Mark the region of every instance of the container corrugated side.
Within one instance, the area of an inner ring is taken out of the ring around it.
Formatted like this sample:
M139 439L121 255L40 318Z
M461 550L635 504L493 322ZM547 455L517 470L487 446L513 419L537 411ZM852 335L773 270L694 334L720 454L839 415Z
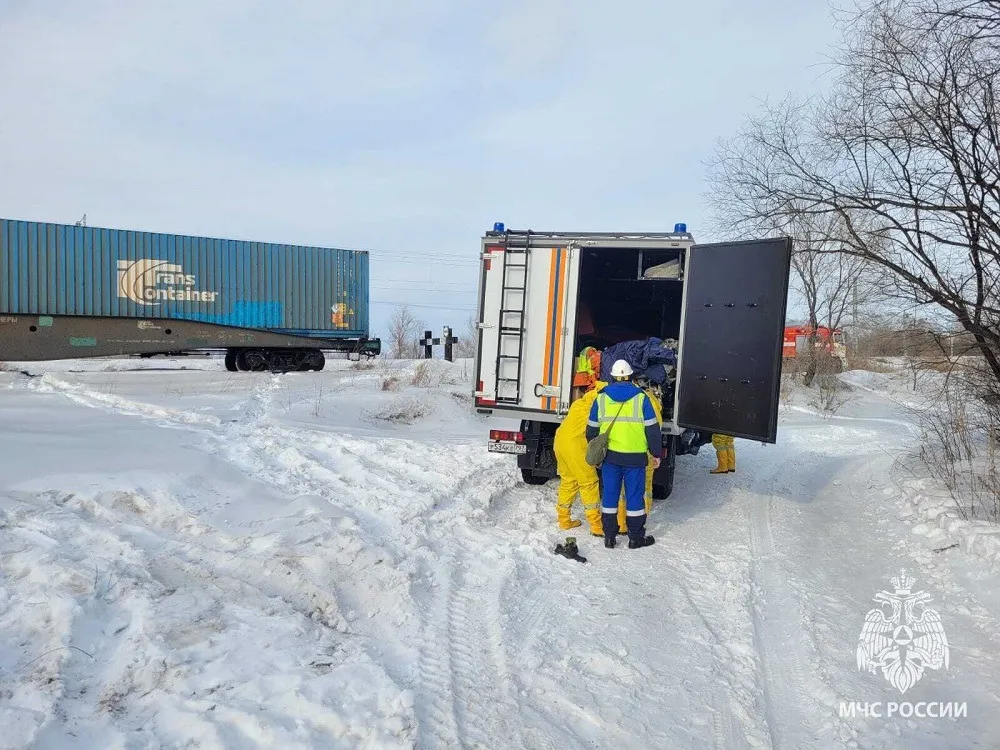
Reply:
M369 255L364 251L268 243L1 219L0 224L0 314L72 315L186 319L232 326L278 330L306 335L367 336L369 331Z

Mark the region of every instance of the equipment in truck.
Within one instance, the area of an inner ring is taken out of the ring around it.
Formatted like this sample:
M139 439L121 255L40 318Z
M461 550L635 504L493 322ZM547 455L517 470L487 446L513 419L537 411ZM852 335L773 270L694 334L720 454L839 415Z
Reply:
M663 461L654 474L653 497L662 498L671 493L676 455L693 454L716 433L773 444L777 437L777 413L791 240L783 238L700 245L681 223L671 233L510 231L501 223L482 237L474 409L495 419L518 420L520 426L491 431L489 451L515 453L525 483L543 484L557 475L553 446L555 431L569 409L579 356L588 346L600 352L603 366L615 362L610 348L628 342L655 341L675 357L675 364L663 361L662 435ZM662 273L663 267L674 262L678 273Z

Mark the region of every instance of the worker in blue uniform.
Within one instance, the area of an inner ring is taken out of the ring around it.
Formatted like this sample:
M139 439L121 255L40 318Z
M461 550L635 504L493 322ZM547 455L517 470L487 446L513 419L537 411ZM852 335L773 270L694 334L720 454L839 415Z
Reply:
M626 503L626 525L628 530L630 550L654 544L654 538L645 534L646 512L644 497L646 470L651 454L654 468L658 467L663 450L659 423L652 404L646 394L631 381L633 370L626 360L617 360L610 372L613 382L602 390L591 407L586 436L589 442L600 434L608 433L607 454L601 467L602 489L602 523L606 547L613 549L618 528L617 511L619 498L624 484Z

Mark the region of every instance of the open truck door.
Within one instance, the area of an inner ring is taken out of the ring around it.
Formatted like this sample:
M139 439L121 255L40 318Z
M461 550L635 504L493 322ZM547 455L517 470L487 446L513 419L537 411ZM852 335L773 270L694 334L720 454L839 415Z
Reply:
M784 328L792 244L789 238L691 246L687 261L681 325L681 356L678 363L675 416L678 426L768 443L776 442Z

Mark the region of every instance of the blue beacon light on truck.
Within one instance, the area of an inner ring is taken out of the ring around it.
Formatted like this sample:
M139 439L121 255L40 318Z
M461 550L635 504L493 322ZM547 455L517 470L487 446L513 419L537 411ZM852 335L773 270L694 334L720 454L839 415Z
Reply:
M493 231L497 233L505 233L505 226L503 222L496 222L493 226Z
M686 223L675 223L674 228L674 233L686 233L687 229Z

